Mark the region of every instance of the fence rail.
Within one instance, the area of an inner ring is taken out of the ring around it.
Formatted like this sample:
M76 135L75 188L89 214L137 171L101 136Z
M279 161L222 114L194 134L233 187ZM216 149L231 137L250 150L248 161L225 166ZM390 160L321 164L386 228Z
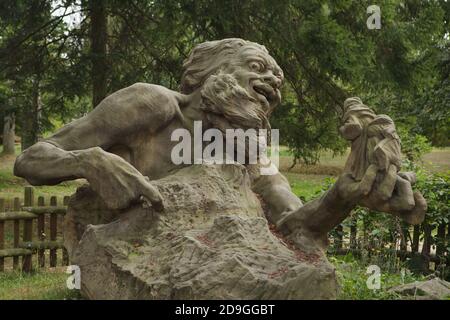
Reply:
M57 254L58 250L62 250L61 265L68 265L69 261L67 252L63 244L62 236L58 238L58 216L64 216L67 210L68 196L63 197L63 206L58 206L58 200L56 196L51 196L47 205L44 197L39 196L35 205L33 187L28 186L24 188L24 196L23 201L16 196L11 203L0 197L0 272L5 271L5 259L12 259L12 268L18 271L20 258L22 259L21 270L25 272L31 272L33 268L33 256L37 256L37 266L43 269L46 265L46 252L49 252L49 267L57 267ZM422 271L436 270L442 266L450 274L450 255L446 248L450 245L450 222L433 227L428 224L413 227L403 226L401 230L401 240L399 244L394 240L389 243L393 251L400 260L404 261L408 258L419 258ZM367 249L364 245L370 243L366 230L359 230L356 215L348 227L338 226L332 233L331 239L333 244L330 248L330 253L339 255L351 253L357 256ZM5 235L12 239L11 247L5 247ZM49 238L45 232L46 224L49 230ZM432 233L438 241L433 243ZM431 250L433 245L436 250Z
M434 227L428 223L423 223L422 225L414 226L402 225L397 232L399 239L393 238L389 241L384 242L381 247L387 252L393 253L401 261L414 260L413 269L426 273L438 270L445 271L445 274L450 274L450 256L448 247L450 246L450 223L442 223ZM359 219L355 216L348 226L338 225L329 237L332 242L332 246L330 246L329 253L339 255L344 255L351 253L356 256L361 256L364 252L370 256L372 249L379 249L381 244L373 245L367 231L357 227L365 224L363 223L358 224Z
M0 198L0 272L4 271L6 258L12 258L12 267L15 271L20 269L24 272L31 272L33 268L33 256L37 256L37 267L42 268L46 267L45 255L47 250L49 253L49 267L56 267L58 258L57 254L58 250L62 250L62 265L69 265L67 250L64 247L62 237L58 238L58 216L66 214L69 197L65 196L63 199L63 206L58 206L58 200L56 196L51 196L49 200L49 205L45 206L45 199L42 195L37 198L37 204L35 205L34 187L28 186L24 188L24 195L23 202L17 197L13 199L12 204L5 199ZM11 247L5 248L6 236L12 239ZM49 230L49 240L46 234L46 223ZM21 268L19 268L19 262L20 258L22 259Z

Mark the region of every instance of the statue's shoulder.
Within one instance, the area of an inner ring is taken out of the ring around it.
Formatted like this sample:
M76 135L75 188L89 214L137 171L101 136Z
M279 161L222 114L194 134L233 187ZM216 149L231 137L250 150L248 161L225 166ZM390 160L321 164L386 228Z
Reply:
M137 82L130 86L123 89L119 91L126 91L134 94L147 96L150 95L156 97L164 97L169 98L173 97L175 98L181 94L177 92L160 85L141 82Z
M141 102L145 102L146 104L170 107L177 106L186 102L187 96L178 92L165 87L160 85L140 82L136 83L117 92L126 92L126 96L132 96L132 98L137 100Z
M176 93L176 92L165 87L160 85L142 82L137 82L124 89L130 89L140 91L153 91L167 94Z

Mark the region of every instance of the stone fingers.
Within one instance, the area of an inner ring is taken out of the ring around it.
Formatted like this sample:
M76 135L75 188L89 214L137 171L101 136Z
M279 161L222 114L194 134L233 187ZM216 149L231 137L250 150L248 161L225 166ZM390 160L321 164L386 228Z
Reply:
M376 165L370 165L366 171L359 185L360 190L363 194L364 195L368 195L372 189L374 181L375 181L378 169Z
M388 200L392 195L395 186L399 178L405 181L405 180L397 176L397 168L393 165L391 164L386 172L384 177L380 184L377 187L377 191L379 194L381 199L384 201Z
M413 172L399 172L398 175L404 179L408 180L411 184L412 185L414 185L416 182L417 178L415 173Z
M160 212L164 211L164 206L163 199L160 193L157 188L152 185L147 177L145 177L145 179L140 188L141 197L140 199L144 202L151 205L156 211Z

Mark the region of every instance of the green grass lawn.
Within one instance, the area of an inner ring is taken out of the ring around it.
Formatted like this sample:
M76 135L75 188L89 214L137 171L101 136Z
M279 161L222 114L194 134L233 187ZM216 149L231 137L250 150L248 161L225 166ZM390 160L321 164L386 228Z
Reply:
M321 187L325 181L325 180L331 176L323 175L302 174L291 172L281 172L285 175L289 182L293 193L302 199L307 201L314 197L321 189Z
M337 176L341 173L350 150L349 149L341 155L333 155L333 153L328 151L324 151L320 153L320 160L318 164L314 165L307 165L299 163L291 169L293 162L293 158L291 153L287 148L282 146L280 149L280 171L284 172L285 171L293 172L303 174L309 174L330 175ZM428 170L432 172L446 172L450 170L450 147L446 147L444 148L433 148L431 152L424 155L422 161L423 166Z
M30 275L17 272L10 272L0 273L0 300L52 300L75 299L82 299L78 290L71 290L67 288L66 283L69 275L65 273L65 268L60 267L41 271L37 271ZM403 277L400 273L392 273L382 272L381 279L381 288L378 290L371 290L367 288L366 282L367 278L366 269L367 266L350 256L329 256L330 262L336 267L336 274L339 281L338 299L349 300L374 299L405 299L396 294L389 292L389 288L406 283L423 280L423 276L416 276L407 271Z
M38 271L31 274L26 274L18 272L8 272L0 273L0 300L52 300L75 299L80 299L79 290L69 290L66 285L66 282L69 275L65 273L65 269L59 268L55 268L51 270L49 269L42 271Z

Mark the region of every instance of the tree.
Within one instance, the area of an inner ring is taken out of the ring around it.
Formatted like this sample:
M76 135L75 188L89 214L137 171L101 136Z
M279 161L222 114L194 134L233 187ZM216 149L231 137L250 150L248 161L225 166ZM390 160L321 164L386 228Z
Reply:
M15 115L12 107L11 100L11 93L6 81L2 81L4 82L0 82L0 106L2 107L0 113L0 119L3 119L3 133L2 140L3 148L2 155L13 155L15 152L14 144L15 146Z
M14 9L24 14L20 23L21 27L17 28L18 21L19 17L12 17L5 21L10 22L9 26L12 32L11 36L5 41L5 53L9 54L6 77L10 82L19 86L20 90L15 90L15 94L19 94L25 91L30 98L28 105L24 105L21 109L22 148L24 149L38 141L39 136L41 132L40 120L42 108L41 91L41 83L45 65L45 56L46 52L47 32L42 32L39 27L46 24L50 18L50 4L45 2L33 0L26 3L20 2L16 3ZM17 52L17 48L24 49Z
M369 30L366 25L368 1L294 0L232 0L228 1L154 0L150 1L90 0L33 1L0 3L1 44L0 55L1 78L15 82L17 105L15 110L19 131L23 137L33 128L25 119L34 119L41 131L52 127L51 119L58 119L64 122L81 115L100 102L107 94L139 81L160 84L177 90L182 71L182 63L194 45L204 41L228 37L239 37L264 44L286 73L282 104L272 115L272 126L281 130L281 141L292 149L295 159L310 163L317 161L319 152L324 149L340 152L345 149L345 143L337 134L342 103L349 95L358 95L379 113L389 113L405 131L424 135L435 144L448 145L448 78L442 77L440 62L448 51L448 1L418 1L382 0L377 3L381 9L382 27L378 30ZM83 19L76 28L69 28L63 19L72 14L74 6Z
M69 107L71 100L76 100L85 95L81 74L85 68L79 66L85 64L83 58L80 64L80 47L77 43L79 32L75 30L70 30L64 21L64 17L69 16L68 7L72 5L72 0L57 4L51 1L34 1L19 1L12 3L2 3L0 22L3 30L0 49L1 63L0 62L1 79L5 79L14 91L10 90L11 97L15 102L11 109L15 114L18 121L18 126L22 140L22 149L27 148L38 140L45 130L53 126L50 120L53 115L64 116L78 114L85 108L81 103L75 111ZM61 14L56 15L56 10L63 9ZM74 54L73 50L79 51Z
M3 149L2 153L6 155L14 155L15 153L15 116L13 113L4 117L3 136Z
M92 88L92 103L94 107L100 103L107 95L108 75L107 46L107 15L106 0L89 0L88 2L90 22L90 51L92 64L91 68Z
M437 68L435 45L445 37L444 22L445 2L430 2L385 0L378 3L382 12L382 29L370 31L366 26L368 1L320 1L308 0L254 1L202 2L186 0L182 1L168 1L167 7L177 10L175 3L180 3L179 15L184 22L186 34L193 33L196 42L226 37L239 37L265 44L285 72L286 82L283 103L272 116L272 125L281 129L281 140L293 150L295 158L309 163L317 161L319 150L326 149L338 152L346 146L337 134L341 106L345 98L352 95L361 96L365 102L379 111L391 114L395 121L403 125L409 125L407 115L411 115L421 95L427 91Z

